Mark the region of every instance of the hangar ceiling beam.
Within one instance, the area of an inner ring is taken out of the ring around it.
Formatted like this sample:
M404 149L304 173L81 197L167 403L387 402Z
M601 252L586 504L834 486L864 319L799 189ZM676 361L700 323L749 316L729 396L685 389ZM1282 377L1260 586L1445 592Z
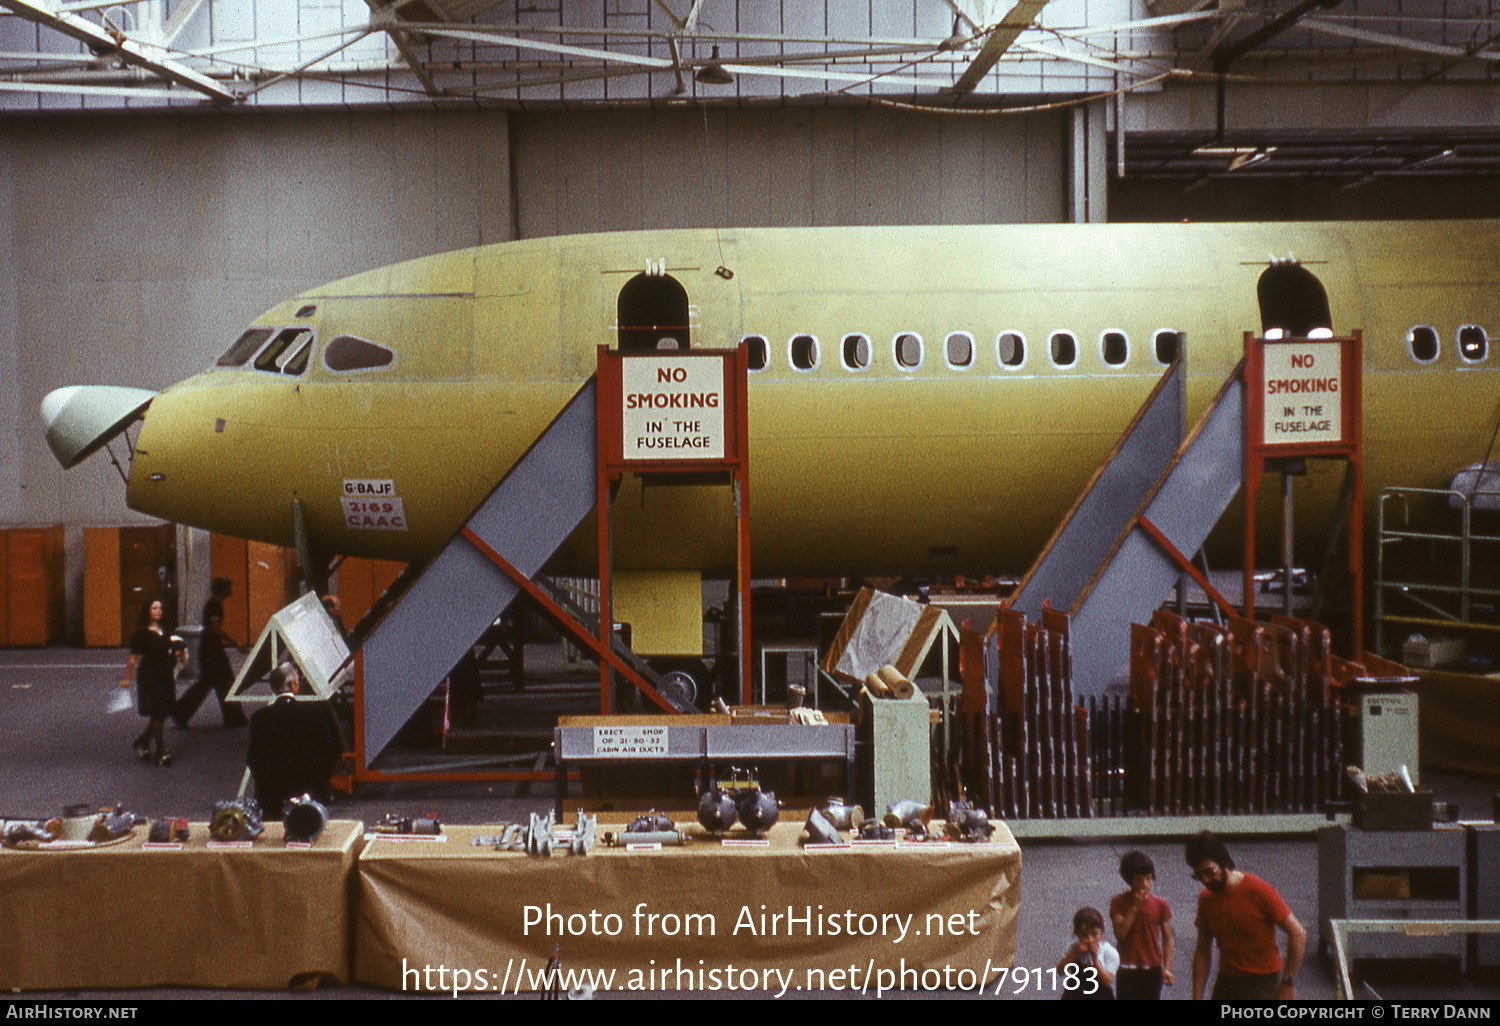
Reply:
M1400 49L1458 59L1479 59L1491 61L1500 60L1500 52L1480 48L1472 49L1449 46L1411 39L1384 33L1374 32L1316 18L1306 18L1301 26L1329 34L1364 42ZM1492 36L1486 43L1495 41Z
M950 92L956 97L961 97L973 91L983 77L1000 59L1020 34L1032 24L1049 0L1019 0L1015 5L990 32L981 48Z
M382 29L387 33L405 62L429 96L441 95L440 89L411 44L411 33L401 27L395 10L400 4L387 4L377 0L366 0L372 14L372 24Z
M656 0L656 4L676 26L679 35L690 35L694 33L698 16L702 5L702 0L694 0L687 16L679 17L664 0Z
M162 37L160 41L161 45L168 46L172 44L185 26L202 6L202 0L187 0L187 2L176 5L164 27Z
M170 81L194 90L216 101L234 102L238 97L209 78L171 59L151 52L156 48L135 43L121 34L117 36L75 14L54 11L35 0L0 0L0 7L30 21L53 29L81 42L100 55L115 56L130 65L142 68Z

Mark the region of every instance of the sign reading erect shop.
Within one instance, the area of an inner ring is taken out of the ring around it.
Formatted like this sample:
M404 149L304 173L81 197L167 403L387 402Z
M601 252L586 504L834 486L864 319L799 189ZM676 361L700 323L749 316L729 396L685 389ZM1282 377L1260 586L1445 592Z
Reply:
M1342 411L1344 399L1340 342L1295 341L1289 343L1265 344L1263 352L1263 443L1267 445L1340 442L1343 438Z
M724 366L722 360L699 357L656 355L627 358L621 363L623 459L627 461L692 460L718 460L725 457Z

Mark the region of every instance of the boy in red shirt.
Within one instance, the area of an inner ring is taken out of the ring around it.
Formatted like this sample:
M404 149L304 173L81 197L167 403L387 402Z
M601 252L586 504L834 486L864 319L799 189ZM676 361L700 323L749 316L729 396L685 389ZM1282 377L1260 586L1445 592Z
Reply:
M1152 893L1154 882L1154 864L1148 855L1139 851L1129 851L1121 858L1119 873L1130 889L1113 897L1109 909L1120 952L1120 969L1116 977L1116 995L1119 1000L1160 1000L1162 983L1170 985L1175 981L1170 967L1176 942L1170 924L1172 912L1167 902Z

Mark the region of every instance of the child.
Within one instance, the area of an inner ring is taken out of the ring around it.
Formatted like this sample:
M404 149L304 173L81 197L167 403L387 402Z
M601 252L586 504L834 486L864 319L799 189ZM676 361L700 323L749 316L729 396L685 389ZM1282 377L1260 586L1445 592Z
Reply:
M1149 856L1139 851L1129 851L1121 858L1119 873L1130 889L1111 899L1110 913L1121 954L1117 991L1120 1000L1160 1000L1162 983L1170 985L1175 981L1170 968L1176 943L1170 924L1172 912L1167 902L1152 893L1154 882L1154 865Z
M1064 1000L1113 1000L1115 974L1120 962L1119 954L1113 946L1103 939L1103 915L1092 907L1083 907L1076 912L1073 920L1074 940L1056 967ZM1079 966L1077 973L1067 973L1068 965Z

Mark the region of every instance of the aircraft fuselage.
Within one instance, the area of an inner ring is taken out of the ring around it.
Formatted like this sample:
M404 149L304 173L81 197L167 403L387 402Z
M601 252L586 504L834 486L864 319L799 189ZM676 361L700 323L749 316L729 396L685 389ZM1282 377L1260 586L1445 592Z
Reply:
M1461 328L1500 326L1500 224L1418 223L681 230L529 240L451 253L379 269L312 290L267 311L252 327L307 330L313 347L298 374L257 357L187 379L156 396L145 417L127 493L132 509L235 536L292 544L295 501L320 551L405 560L424 558L445 542L594 369L596 346L647 329L621 308L621 289L644 273L686 290L688 323L649 325L708 349L764 339L765 365L750 380L750 513L756 576L926 575L1023 571L1163 372L1155 336L1172 331L1186 341L1191 424L1241 356L1243 333L1263 327L1256 286L1270 259L1292 256L1326 288L1334 333L1365 332L1365 480L1370 494L1389 484L1443 486L1459 467L1482 458L1497 416L1496 354L1469 360L1456 343ZM727 488L657 487L631 482L614 503L617 566L723 572L734 564ZM388 364L343 372L328 366L329 346L347 336L391 353ZM1315 506L1334 494L1333 470L1314 473L1305 486ZM1414 358L1411 331L1428 327L1438 342L1433 360ZM558 555L557 570L589 567L588 541Z

